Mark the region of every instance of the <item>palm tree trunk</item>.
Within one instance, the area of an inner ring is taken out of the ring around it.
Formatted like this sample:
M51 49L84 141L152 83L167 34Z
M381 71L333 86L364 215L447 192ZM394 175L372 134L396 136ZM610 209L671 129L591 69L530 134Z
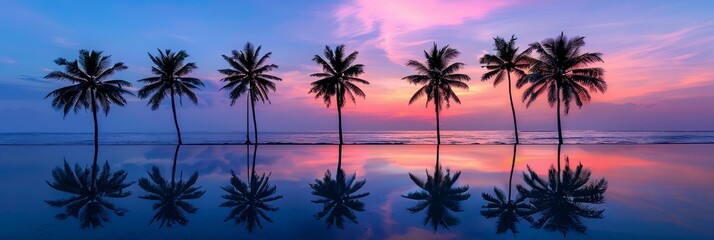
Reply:
M437 86L436 92L436 96L434 100L436 116L436 120L437 138L437 145L440 145L440 130L439 111L440 113L439 104L440 106L439 90Z
M172 190L175 186L175 175L177 163L177 158L180 146L181 146L181 144L177 144L179 145L176 145L175 152L173 158L173 163L171 177L171 184Z
M435 169L437 169L438 171L439 163L440 147L440 146L441 145L437 144L436 155L436 160Z
M255 166L256 167L257 149L258 145L256 144L255 144L253 150L252 166L251 169L251 178L252 180L252 176L256 174Z
M341 168L342 152L343 145L341 144L339 144L338 157L338 162L337 169L338 173Z
M258 140L257 123L255 109L255 100L253 94L250 94L251 102L251 109L252 113L254 130L254 134L255 144L258 144Z
M561 117L560 110L561 106L560 101L561 103L560 94L560 88L561 87L557 86L557 116L558 130L559 144L563 144L563 140L561 124Z
M91 89L90 91L91 95L91 104L93 116L94 128L94 152L92 170L92 181L91 186L92 190L96 190L95 182L96 184L96 177L98 169L97 158L98 160L98 130L97 109L95 95L95 89Z
M508 90L509 94L510 104L512 111L513 120L514 126L515 140L515 144L519 144L518 130L517 126L516 115L513 101L512 94L511 78L510 74L510 70L508 70Z
M509 186L508 199L509 203L511 201L512 185L512 181L514 170L516 158L517 144L514 144L513 147L512 163L509 180Z
M246 100L246 140L245 144L249 144L251 143L249 133L249 98L247 95Z
M557 162L558 160L557 166L558 164L557 177L557 182L556 186L557 190L560 190L561 186L561 148L562 144L558 144L557 157Z
M337 89L337 94L336 98L337 102L338 118L339 140L339 144L342 145L343 143L343 136L341 112L341 107L342 103L341 98L340 86L338 84Z
M171 91L171 103L172 107L173 117L178 138L178 144L180 145L182 144L182 140L181 133L177 119L177 117L175 103L174 89L172 86Z

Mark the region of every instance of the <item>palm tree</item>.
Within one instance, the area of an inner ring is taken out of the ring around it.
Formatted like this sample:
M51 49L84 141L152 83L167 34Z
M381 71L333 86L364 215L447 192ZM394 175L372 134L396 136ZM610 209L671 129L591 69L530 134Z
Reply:
M279 207L274 207L268 203L282 198L282 195L272 196L277 192L276 186L269 184L270 173L267 175L264 173L260 175L256 174L255 165L257 150L258 145L254 145L253 156L253 163L249 173L247 182L244 182L236 176L235 172L231 170L231 174L230 185L221 187L229 194L221 196L228 201L221 204L220 207L231 207L233 209L224 221L234 220L238 224L245 224L250 233L257 226L262 229L261 218L272 223L272 219L266 215L266 211L277 211ZM245 161L250 161L248 156Z
M122 216L128 210L118 207L109 201L110 198L124 198L131 195L131 191L124 191L134 182L125 182L127 175L126 171L122 170L112 172L107 161L106 161L97 179L96 173L99 167L95 159L91 167L82 168L76 163L74 171L70 166L65 159L63 168L57 166L52 172L53 182L46 181L48 185L54 189L71 194L70 198L54 200L46 200L45 202L51 206L60 208L64 208L64 212L56 215L57 219L63 220L70 216L79 219L81 228L93 227L94 228L103 226L103 223L110 221L108 213L113 213L118 216Z
M565 236L570 229L580 233L585 233L587 227L582 223L581 218L592 219L598 219L603 217L604 209L594 209L591 205L605 203L605 195L607 188L607 182L605 178L590 183L591 171L579 163L575 170L570 167L568 157L566 157L565 168L561 175L560 162L560 144L558 150L558 170L551 166L548 172L548 179L543 179L528 166L528 173L524 173L524 181L528 188L518 185L517 188L520 193L528 198L534 213L541 213L533 223L533 228L544 228L551 231L559 231Z
M233 50L231 56L222 55L231 67L230 69L222 69L217 71L227 76L220 80L228 83L220 89L223 90L228 90L231 101L231 106L234 105L238 98L244 94L248 94L246 105L250 104L252 110L255 140L256 144L258 143L257 126L257 122L255 112L255 102L259 100L264 103L267 101L270 103L268 94L269 90L276 91L276 84L272 81L281 81L281 78L267 74L279 67L274 64L267 64L267 60L271 57L272 51L260 56L261 45L256 48L249 41L244 47L242 51ZM247 128L246 143L250 144L248 121L248 109L246 108Z
M177 145L175 150L170 183L161 173L157 166L153 166L151 170L148 172L150 179L144 178L140 178L138 183L141 188L147 192L147 194L138 198L157 201L153 206L153 210L158 210L149 223L150 224L156 221L161 221L159 228L164 226L171 227L175 224L183 226L187 224L188 220L185 216L183 212L192 214L199 210L186 200L199 199L206 191L199 191L200 187L194 187L198 177L198 171L194 172L185 182L181 175L178 182L175 181L176 162L180 145Z
M598 92L606 92L607 85L603 78L605 70L598 67L587 67L593 63L602 62L601 53L582 53L581 49L585 44L584 37L577 37L569 38L562 33L558 37L546 39L539 43L537 42L530 44L530 48L538 55L532 61L530 74L518 80L517 87L521 87L528 83L532 84L523 92L523 101L527 101L527 107L547 90L548 102L551 107L556 103L557 109L557 115L559 144L563 143L561 124L561 101L563 101L565 115L567 115L572 101L580 108L584 103L592 100L589 91Z
M415 85L424 85L409 100L410 105L425 95L427 98L427 106L430 101L434 103L436 116L437 140L437 144L440 144L440 133L439 114L445 102L447 108L450 107L450 102L453 101L460 104L461 102L457 95L454 93L453 88L468 89L468 85L462 81L469 81L470 77L464 74L456 73L466 65L460 62L451 63L452 60L461 54L458 50L451 48L447 45L439 49L435 42L430 52L424 51L426 62L425 64L415 60L409 60L406 64L406 66L412 67L416 70L417 74L407 76L402 78Z
M199 103L196 95L193 91L204 85L199 78L184 77L198 67L193 62L184 64L184 60L189 56L184 50L175 53L168 49L163 52L157 48L159 52L159 56L154 56L147 52L154 65L151 70L155 77L145 78L138 81L147 84L138 91L138 96L143 99L150 97L148 104L152 110L157 110L166 96L170 96L173 117L178 138L178 144L182 144L181 132L179 126L176 113L175 100L176 94L180 99L185 95L195 104Z
M508 82L508 90L514 125L515 143L519 144L518 132L515 109L513 101L511 86L511 75L512 71L519 79L526 75L526 71L530 65L530 58L528 55L530 52L530 48L523 52L518 53L518 49L515 45L516 38L513 35L507 43L504 38L498 37L494 38L494 45L495 55L486 54L479 59L480 63L489 71L483 74L481 80L486 81L494 79L494 87L496 86L504 80L504 75L506 75Z
M458 225L459 219L451 214L450 211L457 212L464 211L461 207L461 202L469 199L471 195L467 192L469 188L469 185L457 187L454 185L462 173L458 171L451 175L451 170L447 169L445 174L439 162L439 145L437 145L437 152L435 168L432 176L427 171L427 179L423 180L411 173L409 175L411 179L421 190L402 195L402 197L418 201L416 205L407 209L411 214L416 213L426 209L427 216L424 220L424 225L431 223L435 233L439 226L447 229L452 226Z
M65 67L64 71L52 71L43 78L48 79L66 80L72 83L71 85L57 89L47 94L45 98L52 96L52 106L57 109L62 109L65 117L72 108L75 112L81 109L89 109L92 111L94 124L94 135L95 157L98 152L98 125L97 116L98 108L101 107L106 116L110 109L111 104L123 106L127 103L123 94L133 95L134 94L123 88L132 86L129 82L122 80L107 80L116 72L127 69L127 68L121 61L111 66L110 55L103 56L101 51L88 51L83 49L79 51L79 60L69 61L63 58L58 58L54 61L57 65Z
M512 181L515 164L517 144L514 144L512 163L509 180L508 198L507 198L502 190L496 187L494 189L495 197L485 192L482 194L482 198L487 201L487 205L482 206L481 216L482 215L487 218L497 218L497 234L503 233L509 230L514 234L518 233L516 226L516 223L520 222L519 218L525 219L529 222L534 221L530 215L533 214L532 207L526 200L525 196L520 194L516 196L515 200L512 200L511 191L512 193Z
M363 193L356 193L365 185L366 180L355 181L356 177L356 173L347 178L344 171L341 167L342 145L339 145L339 149L338 166L335 178L333 179L329 170L326 171L322 180L316 178L314 184L309 184L312 189L312 194L319 198L311 201L314 203L322 204L323 209L315 215L319 219L326 216L325 221L328 228L334 225L343 230L344 226L345 218L356 224L357 218L353 211L364 211L364 203L359 199L369 195L369 192Z
M343 144L343 137L341 112L345 102L345 96L347 95L353 103L356 103L355 95L365 98L365 94L355 83L368 85L369 82L357 77L364 72L364 65L354 63L359 53L355 51L348 55L345 55L344 45L338 45L334 51L328 46L325 46L324 53L324 58L318 55L313 56L312 61L321 66L323 70L321 73L315 73L309 76L321 78L311 83L311 88L309 93L315 93L315 99L322 98L328 108L331 104L333 95L337 102L339 137L339 144Z

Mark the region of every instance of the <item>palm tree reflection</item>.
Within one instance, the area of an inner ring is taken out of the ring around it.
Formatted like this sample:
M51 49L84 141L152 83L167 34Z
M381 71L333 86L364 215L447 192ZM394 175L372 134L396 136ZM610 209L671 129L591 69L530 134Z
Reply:
M357 193L365 184L366 180L355 181L356 177L356 173L348 177L341 167L342 153L342 144L339 145L338 165L336 174L333 180L331 172L327 170L324 175L323 179L315 179L315 183L309 185L313 189L312 194L319 198L311 201L315 203L322 204L323 209L315 215L319 219L325 217L325 222L328 228L334 225L341 229L344 228L345 217L352 222L357 224L357 218L353 211L364 211L364 205L359 199L369 195L369 192L361 193Z
M402 195L402 197L419 201L416 205L406 209L412 213L416 213L426 209L427 216L424 220L425 225L430 223L436 233L440 226L447 229L451 227L459 224L459 219L452 215L450 211L457 212L464 211L461 207L461 201L467 200L471 195L467 192L469 188L468 185L456 187L454 185L462 173L458 171L451 175L451 170L447 169L445 174L439 162L439 145L437 145L437 149L435 169L432 176L427 171L427 179L425 180L419 178L413 174L409 173L410 177L415 184L423 190L412 192L406 195Z
M200 187L194 187L198 177L198 171L194 172L185 182L181 175L178 182L175 181L175 175L178 151L181 145L177 145L174 154L171 178L170 182L162 176L161 172L157 166L153 166L148 173L150 178L140 178L138 183L140 187L146 191L148 195L140 196L143 199L157 201L153 206L153 210L158 210L149 223L150 224L156 221L160 221L160 227L166 226L171 228L174 224L185 225L188 221L184 213L195 213L198 209L185 200L199 199L206 191L199 191Z
M557 171L552 165L548 172L548 179L541 178L528 166L528 173L524 173L524 180L527 188L518 184L517 188L520 193L528 198L534 214L539 214L533 222L533 227L553 231L558 231L565 235L571 230L584 234L587 228L581 220L582 218L591 219L598 219L603 217L604 209L595 209L590 204L601 204L605 202L605 193L607 189L607 182L605 178L590 183L591 171L580 164L574 169L570 168L569 160L567 156L565 167L561 174L560 159L561 146L558 145L558 166Z
M502 190L494 186L494 190L495 196L491 195L486 192L482 193L482 198L488 202L482 208L481 214L487 218L497 218L496 234L504 233L508 230L515 234L518 232L515 224L520 222L519 217L530 222L534 221L530 215L533 213L533 208L526 200L525 195L519 194L516 196L515 200L512 200L512 182L515 164L517 147L514 143L513 148L512 162L508 186L509 186L507 199Z
M128 210L118 207L107 200L110 198L123 198L129 196L132 192L123 190L133 184L133 182L125 182L127 175L126 171L122 170L112 172L108 163L106 161L100 172L97 162L97 148L95 148L94 158L92 167L81 168L78 163L73 170L65 159L63 167L56 167L52 172L53 182L46 181L49 186L57 190L71 194L73 195L69 198L54 200L45 200L46 203L53 207L64 208L64 212L56 215L57 219L64 220L70 216L79 219L81 228L93 227L94 228L102 226L104 222L108 222L110 214L113 213L118 216L122 216Z
M248 176L247 182L244 182L236 176L235 172L231 171L230 185L222 187L228 194L221 196L228 201L221 204L220 207L230 207L233 209L224 221L234 220L238 224L244 224L249 232L252 232L256 226L262 228L261 218L272 223L272 219L266 214L266 211L276 211L279 209L268 203L283 198L281 195L273 196L276 192L276 186L270 185L269 181L270 173L258 175L255 170L257 150L258 145L256 144L253 149L252 167L247 168ZM247 156L246 161L250 163L249 156L249 151L246 151Z

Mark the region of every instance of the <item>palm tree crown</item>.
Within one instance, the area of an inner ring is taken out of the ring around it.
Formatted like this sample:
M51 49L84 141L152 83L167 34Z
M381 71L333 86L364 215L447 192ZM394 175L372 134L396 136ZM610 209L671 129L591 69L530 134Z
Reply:
M506 79L508 80L508 88L509 98L513 116L515 137L516 144L520 143L519 142L515 108L513 102L511 87L511 71L520 79L526 75L525 71L530 65L530 58L528 55L530 52L530 48L523 52L518 53L518 47L515 46L516 39L513 35L507 43L504 38L498 37L494 38L495 55L490 54L486 54L480 58L480 62L488 71L482 75L481 81L487 81L493 79L494 87Z
M272 54L272 51L260 56L261 46L256 47L248 41L245 45L242 51L233 50L231 56L221 55L232 68L217 70L227 76L220 80L227 83L220 89L229 91L229 97L231 100L231 106L234 105L238 98L244 94L248 93L247 103L250 102L253 113L254 131L256 142L257 144L257 122L255 114L255 102L258 101L271 103L268 94L269 90L276 91L276 84L272 81L283 81L278 77L268 74L279 67L274 64L268 64L267 61ZM248 136L246 143L251 142Z
M155 110L159 108L160 104L166 96L170 96L173 116L178 138L178 143L182 144L181 134L176 114L175 99L175 95L178 95L180 104L184 94L195 104L199 103L196 95L193 91L204 85L200 79L184 76L190 73L197 68L194 62L184 64L184 60L189 56L184 50L174 53L167 49L163 52L159 50L159 56L154 56L149 53L148 54L154 65L151 70L156 76L139 80L139 81L147 84L138 91L139 97L143 99L150 97L148 105L151 105L151 109Z
M359 199L369 195L369 192L363 193L357 193L365 184L367 180L361 180L355 181L356 175L354 173L348 178L342 168L338 168L335 178L333 179L329 170L327 170L322 180L315 178L315 183L311 184L312 194L320 198L311 201L315 203L322 204L323 209L315 215L318 219L326 216L325 221L328 227L335 225L340 229L344 228L345 217L352 222L357 224L357 218L353 211L364 211L364 203Z
M69 61L63 58L57 58L54 62L60 66L64 66L65 71L52 71L43 78L71 81L72 85L57 89L49 93L46 97L53 96L52 106L58 109L62 109L65 116L73 109L75 112L81 109L89 109L96 113L99 106L107 115L111 104L122 106L126 105L126 100L122 94L134 95L123 87L131 87L129 82L122 80L108 80L116 72L127 69L123 63L119 62L111 65L110 60L111 56L107 55L103 56L101 51L88 51L83 49L79 51L79 60Z
M409 105L426 95L427 99L426 104L433 102L435 106L437 124L437 144L440 144L440 138L439 115L445 103L447 108L450 107L450 102L453 101L460 104L461 102L458 96L454 93L453 88L468 89L468 85L463 82L471 80L468 75L457 73L465 64L458 62L451 63L453 59L461 55L458 50L451 48L447 45L439 49L435 42L430 52L424 51L424 55L426 59L426 64L415 60L409 60L405 66L413 67L417 72L417 74L407 76L402 78L415 85L424 85L409 99Z

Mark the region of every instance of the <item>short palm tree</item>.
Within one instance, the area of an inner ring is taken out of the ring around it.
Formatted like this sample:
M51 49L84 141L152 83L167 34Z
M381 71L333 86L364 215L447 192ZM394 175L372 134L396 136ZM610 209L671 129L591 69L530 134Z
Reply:
M323 209L315 215L319 219L325 217L325 222L328 228L334 225L343 230L344 226L345 218L357 224L357 218L353 211L364 211L364 203L359 199L369 195L369 192L363 193L356 193L365 185L366 180L355 181L356 174L347 177L344 171L341 167L342 145L339 146L338 168L334 180L332 177L331 172L327 170L322 180L316 178L314 183L309 185L313 190L311 194L319 198L311 201L314 203L322 204Z
M528 166L528 173L523 173L526 186L517 185L518 191L527 198L533 209L533 213L540 213L533 222L534 228L544 228L551 231L559 231L565 236L569 230L574 230L580 233L585 233L587 227L582 223L581 218L592 219L598 219L603 217L604 209L594 209L591 205L605 203L605 195L607 188L607 182L605 178L590 183L591 171L580 164L574 169L571 168L567 156L564 170L561 175L559 155L557 171L552 165L548 172L548 179L543 179Z
M152 110L157 110L166 96L170 96L173 117L178 139L178 144L182 144L181 132L179 126L176 113L175 96L178 96L180 100L185 95L195 104L199 103L196 95L193 91L198 89L204 85L200 79L185 76L198 67L193 62L184 64L185 59L189 56L185 51L173 52L167 49L163 52L159 50L159 56L154 56L148 53L149 57L155 65L151 70L155 77L145 78L138 81L147 84L138 91L138 96L143 99L150 97L148 104Z
M170 181L164 178L156 165L148 172L149 178L140 178L138 183L141 188L147 192L147 195L141 196L139 198L156 201L153 206L153 210L158 210L149 223L150 224L156 221L160 221L160 228L164 226L171 227L175 224L183 226L187 224L188 220L183 213L195 213L198 209L186 200L199 199L206 191L199 191L200 187L193 187L198 178L198 172L194 172L185 182L181 175L178 182L175 181L176 161L180 145L177 145L174 157Z
M423 180L413 174L409 173L411 180L422 190L402 195L402 197L418 201L416 205L406 209L411 213L416 213L426 209L427 216L424 220L425 225L431 223L435 233L440 226L447 229L452 226L459 225L459 219L451 214L450 211L455 212L460 212L464 210L461 207L461 202L469 199L471 195L467 192L470 186L454 186L461 173L459 170L452 175L450 170L446 168L446 174L439 162L439 145L437 145L437 152L436 163L433 175L430 175L427 171L427 179Z
M52 71L43 78L50 79L65 80L73 83L71 85L57 89L47 94L45 98L52 96L52 106L57 109L62 109L65 116L72 110L77 111L80 109L89 109L92 111L94 124L94 135L95 153L97 152L98 144L98 128L97 113L100 107L105 114L108 114L111 104L123 106L127 103L124 94L134 95L129 91L124 88L132 86L129 82L122 80L111 80L110 77L119 71L128 69L123 63L119 62L111 66L110 55L102 55L102 51L88 51L83 49L79 51L79 60L69 61L63 58L58 58L54 61L57 65L65 67L64 71Z
M558 37L546 39L541 42L531 43L530 47L537 55L532 61L530 73L525 77L518 80L517 87L521 87L525 85L530 84L523 94L523 101L527 101L528 106L547 90L547 99L550 106L556 105L558 129L559 144L563 143L561 123L561 100L564 107L564 115L568 114L572 101L580 108L584 102L588 102L592 99L589 91L598 92L606 92L607 85L603 78L605 70L598 67L587 67L593 63L602 62L601 53L582 52L580 48L585 45L584 37L577 37L569 38L562 33Z
M74 217L79 219L81 228L92 227L102 227L103 223L109 221L109 213L113 213L118 216L122 216L127 210L116 206L109 201L110 198L124 198L131 195L131 191L124 191L134 182L125 182L127 175L126 171L122 170L112 172L106 161L101 171L97 177L96 173L99 167L95 161L91 167L82 168L76 163L74 171L66 161L64 161L64 168L56 167L52 172L53 182L47 181L47 184L54 189L64 192L72 194L70 198L55 200L46 200L45 202L51 206L60 208L64 208L64 212L56 215L56 218L62 220L70 216Z
M233 209L228 216L223 221L235 220L236 224L244 224L249 232L252 232L256 226L262 228L261 218L272 223L272 219L268 216L266 212L278 211L278 207L270 206L270 202L283 198L281 195L274 195L277 191L276 186L269 184L270 173L266 175L265 173L258 175L255 170L255 165L257 150L257 145L254 145L253 163L248 174L248 181L244 182L240 178L236 176L235 172L231 171L230 185L222 187L228 194L222 196L226 201L219 206L222 207L229 207Z
M242 51L233 50L231 56L221 55L232 68L217 70L227 76L220 80L227 83L220 89L229 91L229 95L232 107L240 96L247 94L246 104L250 103L252 111L255 139L256 144L258 143L257 124L255 109L255 101L270 102L268 94L269 90L276 91L276 84L272 81L281 81L282 79L278 77L268 74L279 67L274 64L268 64L267 60L271 57L272 51L260 56L261 45L256 48L249 41L244 47ZM245 143L250 143L248 121L248 108L246 108L247 139Z
M331 104L333 95L337 103L339 136L339 144L344 144L343 136L341 112L345 102L345 97L349 97L352 102L356 103L355 95L361 97L366 98L365 94L355 83L368 85L370 82L357 77L364 73L364 65L354 63L359 53L355 51L348 55L345 55L344 45L338 45L334 51L327 45L324 50L324 58L316 54L311 60L322 67L322 72L311 74L310 77L318 77L320 79L311 83L311 88L309 93L315 93L315 98L321 98L328 108Z
M423 63L415 60L409 60L406 64L406 66L412 67L416 70L417 74L407 76L402 78L415 85L424 85L409 100L410 105L422 97L427 96L426 103L433 102L435 107L437 135L437 144L440 144L440 132L439 115L445 103L447 108L450 107L450 102L453 101L460 104L460 100L453 90L453 88L468 89L468 85L463 81L469 81L470 77L464 74L456 73L466 65L460 62L450 63L461 54L458 50L451 48L447 45L439 49L435 42L433 47L429 52L423 51L427 62Z
M515 45L516 38L513 35L507 43L504 38L498 37L494 38L494 46L495 54L486 54L478 60L488 71L482 75L481 81L487 81L493 79L494 87L501 83L506 77L508 81L508 91L511 109L514 123L515 143L519 143L517 123L515 109L513 102L512 92L511 73L514 73L519 79L525 76L530 64L530 58L528 55L530 52L530 48L525 51L519 53L518 49Z
M533 214L533 208L526 200L526 196L518 194L514 201L511 196L512 190L512 181L515 164L517 144L514 144L512 163L508 186L508 195L507 197L501 189L494 187L495 196L487 193L486 192L482 193L482 198L488 203L482 207L481 215L487 218L497 218L497 234L504 233L509 230L514 234L519 233L516 227L516 223L520 222L519 217L530 222L534 221L530 215Z

